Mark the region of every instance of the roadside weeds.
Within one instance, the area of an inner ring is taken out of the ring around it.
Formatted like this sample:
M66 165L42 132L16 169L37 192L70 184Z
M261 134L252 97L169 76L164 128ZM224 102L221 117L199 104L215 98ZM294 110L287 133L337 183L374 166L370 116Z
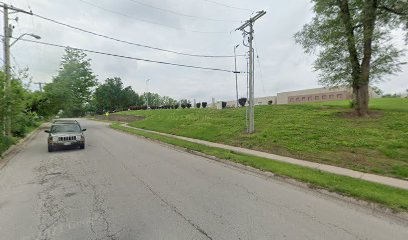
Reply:
M43 125L46 123L41 123L39 126L34 129L23 138L11 146L4 152L0 155L0 170L5 166L6 166L11 157L21 151L25 144L26 143L34 137L40 130L44 129L45 126Z

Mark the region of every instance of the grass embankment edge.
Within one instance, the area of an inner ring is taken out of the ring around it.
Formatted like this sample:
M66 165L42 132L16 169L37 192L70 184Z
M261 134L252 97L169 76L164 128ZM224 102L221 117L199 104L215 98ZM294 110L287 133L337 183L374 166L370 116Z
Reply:
M205 154L255 168L264 171L271 172L276 175L284 177L288 177L295 180L306 183L311 187L324 189L333 192L346 196L379 204L398 212L408 212L408 191L401 189L344 176L324 172L317 170L291 164L254 156L234 152L227 150L203 145L162 135L146 132L124 126L118 123L112 123L110 127L117 130L155 140L168 144L173 145Z
M22 137L13 137L9 139L10 143L2 149L0 149L0 161L6 157L13 149L16 146L24 142L34 134L46 121L47 120L42 120L44 121L38 121L33 125L28 127L26 132L24 136Z

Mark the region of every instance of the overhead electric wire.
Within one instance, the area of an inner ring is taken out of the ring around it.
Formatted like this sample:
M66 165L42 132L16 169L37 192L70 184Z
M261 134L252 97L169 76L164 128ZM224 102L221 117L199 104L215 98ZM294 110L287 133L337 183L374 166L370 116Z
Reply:
M245 8L237 7L233 6L218 2L210 0L203 0L203 1L215 4L221 6L233 9L245 11L253 12L253 10Z
M181 16L186 17L204 20L210 21L221 22L240 22L242 21L236 20L218 19L203 17L186 14L171 10L154 6L149 4L145 3L135 0L127 0L137 4L142 5L142 6L154 9L172 14Z
M232 58L235 56L231 55L212 55L194 54L186 53L155 47L128 41L112 37L102 34L97 33L87 30L68 24L52 19L36 14L33 13L33 16L37 17L41 19L45 20L73 29L87 33L93 35L111 40L127 44L150 49L166 52L185 56L197 57L210 58ZM240 56L245 56L243 55L237 55Z
M232 70L228 70L219 68L205 67L192 65L173 63L169 62L159 61L141 58L122 55L111 53L109 53L98 51L86 49L74 47L57 44L49 43L45 42L26 39L20 39L20 41L22 41L34 43L43 45L56 47L61 48L69 48L86 52L97 54L104 55L121 58L134 60L147 62L174 66L190 68L198 69L207 70L217 71L234 73L234 71ZM2 35L0 35L0 37L5 37ZM15 38L13 37L13 39L17 39Z
M125 17L133 19L139 21L151 24L157 25L174 29L181 31L185 31L190 32L208 34L228 34L231 32L221 32L203 31L187 29L182 28L174 26L151 21L133 17L133 16L128 15L121 12L115 11L87 1L83 0L78 0L86 4L99 9L115 14Z

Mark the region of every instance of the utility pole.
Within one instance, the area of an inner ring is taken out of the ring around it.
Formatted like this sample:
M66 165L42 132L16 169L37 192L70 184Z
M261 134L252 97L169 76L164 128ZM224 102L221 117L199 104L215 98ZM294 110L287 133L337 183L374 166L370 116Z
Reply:
M4 132L6 136L11 136L11 108L9 103L11 96L11 75L10 70L11 72L10 57L10 47L15 44L16 41L26 34L24 34L18 38L12 43L10 45L10 40L12 37L12 33L13 27L9 23L9 14L16 13L23 13L33 15L32 12L30 12L2 3L0 6L4 7L3 8L4 36L3 42L4 54L4 63L5 82L4 89L5 95L6 109L4 119ZM9 12L10 9L13 12ZM30 34L33 36L35 35Z
M237 30L243 31L244 36L249 35L248 37L249 49L249 101L248 99L249 104L248 108L249 122L248 130L247 131L251 134L255 132L254 121L254 74L253 69L254 71L253 46L253 33L254 35L253 25L257 19L258 20L261 17L266 14L266 11L259 11L255 16L246 21L243 25L236 29ZM244 29L248 27L249 27L249 32L248 32Z
M47 83L43 82L35 82L33 83L39 85L39 89L41 93L42 91L43 88L42 87L43 83L44 85Z
M3 126L5 135L10 136L11 136L11 121L10 114L11 110L9 106L10 96L11 79L10 74L10 39L12 36L12 29L10 25L9 24L9 10L8 6L5 4L3 5L4 29L4 41L3 39L4 46L3 44L4 52L4 71L5 75L4 92L4 96L6 104L6 109L3 121L4 121Z
M239 43L238 45L234 46L234 54L235 70L235 74L236 90L236 105L237 109L239 107L239 103L238 88L237 77L238 79L237 74L238 74L237 69L237 63L236 48L239 47Z

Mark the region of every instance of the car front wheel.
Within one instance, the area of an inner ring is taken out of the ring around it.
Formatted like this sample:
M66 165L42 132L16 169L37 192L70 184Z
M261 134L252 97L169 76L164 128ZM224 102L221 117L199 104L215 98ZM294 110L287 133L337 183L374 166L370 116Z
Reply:
M81 144L80 147L80 149L85 149L85 144Z
M48 145L48 152L53 152L53 150L54 150L52 145Z

